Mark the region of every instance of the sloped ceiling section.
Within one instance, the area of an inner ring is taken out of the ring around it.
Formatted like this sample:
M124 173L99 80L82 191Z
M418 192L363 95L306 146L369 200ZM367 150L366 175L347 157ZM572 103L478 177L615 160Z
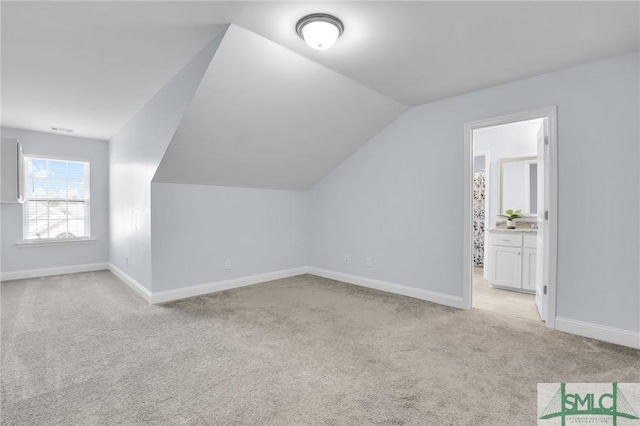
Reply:
M2 46L1 51L2 69L1 78L2 126L48 132L52 126L74 129L73 135L109 140L187 63L212 39L227 26L228 19L210 20L201 25L185 24L180 20L179 5L171 2L85 2L81 1L27 2L2 1L1 28Z
M259 35L235 25L230 25L189 107L186 112L154 177L153 182L201 184L228 186L298 190L307 189L407 109L407 107Z

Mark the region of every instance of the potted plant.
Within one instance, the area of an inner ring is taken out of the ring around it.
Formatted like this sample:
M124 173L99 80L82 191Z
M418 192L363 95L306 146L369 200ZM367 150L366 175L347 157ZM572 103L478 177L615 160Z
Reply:
M514 220L518 218L522 218L521 210L517 210L515 211L511 209L507 209L503 214L499 214L498 216L505 217L507 220L507 229L515 229L515 222Z

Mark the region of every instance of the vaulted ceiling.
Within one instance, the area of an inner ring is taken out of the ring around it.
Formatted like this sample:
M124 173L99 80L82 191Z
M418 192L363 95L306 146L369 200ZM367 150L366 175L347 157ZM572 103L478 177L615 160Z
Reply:
M45 131L54 126L76 129L75 135L108 139L117 131L226 24L232 23L258 34L407 106L417 105L530 76L640 49L640 4L636 2L241 2L206 1L129 2L21 2L1 1L2 85L2 125ZM318 11L333 13L345 22L345 33L333 49L314 52L295 33L294 25L301 16Z
M2 86L2 125L46 132L53 126L74 129L73 135L109 139L213 38L230 26L155 176L158 181L301 189L309 186L409 107L640 49L640 2L219 2L1 2ZM294 25L301 16L317 12L333 13L345 23L345 33L331 50L313 51L297 36ZM197 176L188 169L196 163Z
M156 182L209 184L232 186L291 189L308 189L320 178L401 114L407 107L254 33L232 24L226 32L198 89L177 130L154 178Z

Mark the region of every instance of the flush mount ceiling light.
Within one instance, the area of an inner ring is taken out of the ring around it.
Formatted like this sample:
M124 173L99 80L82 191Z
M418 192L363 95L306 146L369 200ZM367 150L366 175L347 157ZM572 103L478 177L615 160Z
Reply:
M318 50L325 50L333 46L337 40L343 33L344 27L341 21L337 18L331 15L320 13L305 16L300 19L296 25L296 30L299 36L311 47Z

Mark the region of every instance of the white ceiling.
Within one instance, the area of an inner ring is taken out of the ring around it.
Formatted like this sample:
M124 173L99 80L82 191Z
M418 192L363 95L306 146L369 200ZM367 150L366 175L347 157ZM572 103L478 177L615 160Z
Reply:
M282 4L263 3L252 7L236 19L236 23L316 61L408 106L414 106L445 98L640 49L640 2L544 1L428 1L384 2L345 2ZM293 23L303 15L319 11L333 13L344 22L345 32L336 45L327 51L316 51L307 47L295 34Z
M241 27L230 25L185 114L154 177L155 182L185 183L298 190L308 189L319 179L401 114L407 107L357 83L317 63Z
M599 59L640 49L639 2L236 2L2 2L2 125L44 131L54 126L76 129L74 135L109 139L183 66L219 31L221 24L232 23L250 30L407 106L412 106ZM339 17L345 24L345 32L334 48L322 52L309 49L295 33L294 25L301 16L314 12L329 12Z
M161 4L125 3L3 2L1 4L2 81L2 126L49 132L51 126L75 129L73 135L109 139L132 118L135 113L210 40L220 31L221 26L194 21L188 24L175 18L173 8Z

